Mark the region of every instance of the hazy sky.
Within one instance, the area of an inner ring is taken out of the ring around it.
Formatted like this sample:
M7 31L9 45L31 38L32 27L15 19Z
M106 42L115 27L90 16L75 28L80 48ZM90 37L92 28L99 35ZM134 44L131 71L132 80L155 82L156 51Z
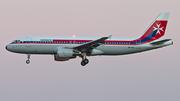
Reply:
M180 1L176 0L88 0L90 1L84 0L0 0L0 51L0 101L180 101L180 63L179 59L180 53L180 35L179 33L180 19L179 7ZM30 64L26 65L27 56L23 54L17 54L6 51L5 46L16 38L23 36L35 35L40 36L70 36L74 35L79 36L98 36L96 37L107 36L113 33L113 37L139 37L144 31L157 16L161 12L167 12L171 12L166 32L164 38L173 39L174 44L170 46L155 50L130 55L118 56L89 57L90 62L87 66L83 67L80 65L81 59L79 58L64 62L55 62L52 55L32 55Z

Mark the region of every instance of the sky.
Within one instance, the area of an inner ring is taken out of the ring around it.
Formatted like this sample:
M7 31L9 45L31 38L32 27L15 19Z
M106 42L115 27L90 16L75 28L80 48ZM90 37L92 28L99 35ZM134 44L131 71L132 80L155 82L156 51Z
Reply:
M0 0L0 61L0 101L179 101L180 99L180 65L179 58L180 54L179 39L180 36L179 31L180 15L179 10L180 8L178 0ZM174 43L173 45L158 49L140 53L120 56L100 56L88 57L90 63L84 67L80 66L81 58L72 59L72 60L64 62L55 62L53 55L31 55L31 62L28 66L25 62L28 57L24 54L20 54L12 53L6 50L4 47L18 37L33 35L31 36L90 36L97 37L113 35L112 37L136 37L141 36L146 29L157 16L161 12L170 12L170 15L168 24L164 38L172 39Z

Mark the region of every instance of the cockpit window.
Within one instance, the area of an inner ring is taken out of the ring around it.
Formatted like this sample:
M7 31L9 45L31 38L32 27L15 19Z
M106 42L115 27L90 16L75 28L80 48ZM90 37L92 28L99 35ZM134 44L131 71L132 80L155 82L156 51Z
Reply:
M11 43L20 43L20 40L15 40Z

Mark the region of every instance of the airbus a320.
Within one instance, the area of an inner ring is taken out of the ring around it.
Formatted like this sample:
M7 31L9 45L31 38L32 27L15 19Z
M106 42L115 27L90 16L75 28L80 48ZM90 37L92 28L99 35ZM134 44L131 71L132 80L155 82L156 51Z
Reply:
M67 61L71 59L73 59L77 57L81 57L82 58L81 65L84 66L89 63L87 56L106 55L122 55L136 53L150 50L160 48L166 46L171 45L174 43L169 39L164 39L162 38L165 34L169 16L170 12L163 12L159 14L159 15L147 29L143 34L143 35L138 38L125 38L111 37L111 35L106 37L74 37L52 36L29 36L21 37L16 39L6 46L6 50L17 53L27 54L27 58L28 58L26 62L28 65L30 62L30 55L33 54L47 54L54 55L54 60L57 61Z

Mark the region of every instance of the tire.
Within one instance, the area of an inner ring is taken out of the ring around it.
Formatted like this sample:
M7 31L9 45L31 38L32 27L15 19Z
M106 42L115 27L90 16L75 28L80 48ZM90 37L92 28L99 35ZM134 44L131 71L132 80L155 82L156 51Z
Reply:
M28 60L27 59L26 64L29 64L31 62Z
M88 64L89 62L89 60L87 59L85 59L83 60L85 64Z
M83 60L81 63L82 66L85 66L86 65Z

